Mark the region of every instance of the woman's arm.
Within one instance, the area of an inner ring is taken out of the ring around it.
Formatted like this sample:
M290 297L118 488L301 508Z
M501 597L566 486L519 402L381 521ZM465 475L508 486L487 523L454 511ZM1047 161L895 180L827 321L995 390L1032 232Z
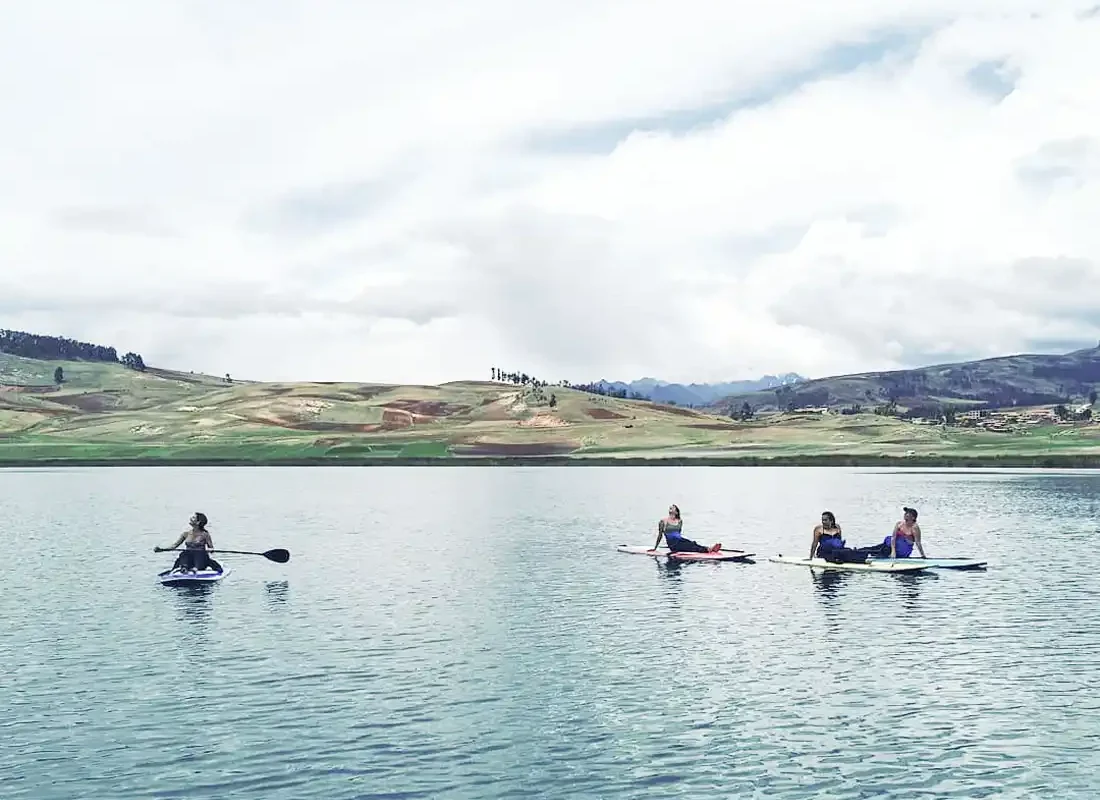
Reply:
M810 559L814 558L820 537L823 530L821 525L816 525L813 530L812 538L809 557Z
M661 519L658 524L658 536L653 549L656 550L660 544L662 538L664 534L665 528L666 523L664 519Z
M890 538L891 547L891 551L890 555L891 559L896 559L896 541L897 533L901 523L896 523L892 531Z
M183 542L186 537L186 532L180 534L176 541L173 544L166 548L154 547L154 552L162 552L168 550L174 550Z
M913 527L914 538L914 542L922 558L927 558L921 542L921 531L919 525L915 523Z

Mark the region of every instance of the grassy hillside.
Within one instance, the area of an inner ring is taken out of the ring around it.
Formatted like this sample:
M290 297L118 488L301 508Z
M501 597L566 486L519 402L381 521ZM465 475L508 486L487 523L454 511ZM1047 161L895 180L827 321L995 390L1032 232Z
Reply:
M722 434L735 426L712 415L637 401L620 400L562 388L531 389L489 382L463 382L434 386L395 386L336 383L227 383L213 377L154 370L139 372L108 363L34 361L0 353L0 447L0 459L14 460L37 457L176 457L189 454L261 459L270 455L412 457L556 455L710 447L722 443ZM65 383L53 384L54 368L63 368Z
M840 414L777 413L747 421L671 406L601 396L559 387L536 389L490 382L459 382L435 386L397 386L349 383L227 383L220 378L152 369L141 372L112 363L39 361L0 354L0 463L225 461L251 464L282 461L345 462L472 458L490 460L524 457L584 459L704 459L758 458L803 460L960 458L1016 456L1024 460L1059 455L1100 458L1100 425L1055 423L995 431L915 423L870 413ZM64 383L54 384L55 367L63 367Z
M842 408L857 405L867 408L892 402L904 408L951 405L961 408L999 408L1089 402L1090 392L1100 389L1100 347L1059 355L1025 354L906 370L857 374L810 380L787 387L728 396L708 406L708 410L721 414L734 413L746 403L756 411L789 410L808 407Z

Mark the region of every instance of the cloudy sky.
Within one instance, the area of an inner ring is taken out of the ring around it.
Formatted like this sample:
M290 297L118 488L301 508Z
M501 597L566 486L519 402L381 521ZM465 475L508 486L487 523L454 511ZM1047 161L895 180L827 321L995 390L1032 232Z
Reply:
M263 379L333 379L424 382L488 376L489 366L524 369L548 380L632 379L721 380L792 370L809 377L1026 351L1055 352L1096 344L1100 332L1100 6L1096 0L769 0L566 0L250 1L5 3L0 39L0 327L65 335L141 352L151 364Z

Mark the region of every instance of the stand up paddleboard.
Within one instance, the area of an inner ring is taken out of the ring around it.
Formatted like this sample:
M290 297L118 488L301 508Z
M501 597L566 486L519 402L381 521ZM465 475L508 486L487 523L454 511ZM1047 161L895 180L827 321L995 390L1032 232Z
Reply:
M655 558L666 558L679 561L709 561L713 562L730 561L742 561L746 560L755 554L739 550L724 549L717 552L700 553L690 552L670 552L667 546L655 549L641 544L636 546L621 544L616 547L618 552L651 556Z
M232 572L232 568L226 568L221 571L209 569L193 573L168 570L158 573L157 577L162 585L171 586L189 586L218 583Z
M869 563L878 564L901 563L910 563L922 565L932 569L944 569L967 570L983 569L987 566L987 562L979 559L961 558L932 558L926 559L916 558L894 559L873 557L868 559Z
M858 571L887 572L891 573L910 572L915 572L928 569L929 565L922 563L913 563L915 559L880 560L886 563L862 562L833 563L817 557L810 559L780 555L767 558L771 562L805 566L813 568Z

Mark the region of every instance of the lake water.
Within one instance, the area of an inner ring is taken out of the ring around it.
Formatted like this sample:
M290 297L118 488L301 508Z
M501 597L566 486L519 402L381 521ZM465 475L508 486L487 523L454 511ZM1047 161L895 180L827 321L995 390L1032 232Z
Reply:
M55 798L623 798L1095 798L1100 792L1098 473L925 472L792 468L428 468L0 470L7 561L0 603L0 798ZM850 545L873 544L889 533L904 504L917 506L930 555L979 555L991 561L988 571L916 574L822 573L763 559L777 552L803 554L821 510L834 510ZM153 578L173 557L150 552L171 543L195 509L206 512L217 546L242 550L291 549L285 566L251 556L220 556L235 571L222 585L198 590L162 587ZM757 564L688 564L670 570L651 558L614 552L617 543L650 544L670 501L681 505L687 535L756 551Z

